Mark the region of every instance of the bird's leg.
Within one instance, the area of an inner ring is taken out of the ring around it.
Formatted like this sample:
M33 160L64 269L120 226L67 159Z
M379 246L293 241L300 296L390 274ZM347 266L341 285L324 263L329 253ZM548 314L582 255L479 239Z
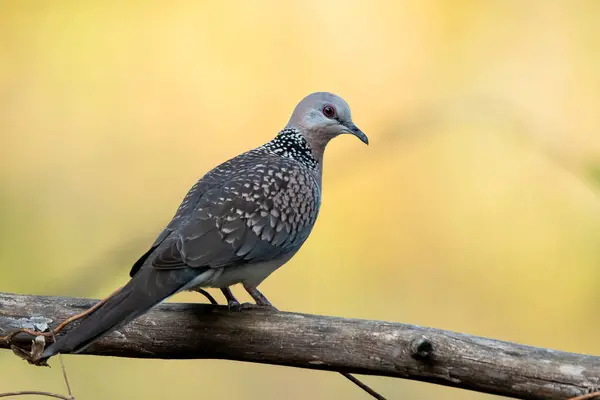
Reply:
M267 308L276 309L262 293L255 287L244 285L244 288L257 304L253 305L248 305L248 303L244 303L244 307L252 308L252 306L257 306L263 308Z
M194 291L199 293L206 297L212 305L218 305L218 303L214 297L209 293L203 289L199 288L195 288Z
M240 306L240 304L233 294L230 288L226 287L227 288L222 288L220 289L227 301L228 309L231 310L239 310Z

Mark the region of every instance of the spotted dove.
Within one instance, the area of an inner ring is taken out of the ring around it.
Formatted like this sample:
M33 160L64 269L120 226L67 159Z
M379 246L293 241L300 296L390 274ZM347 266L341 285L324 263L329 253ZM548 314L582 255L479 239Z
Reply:
M138 317L160 302L178 292L206 287L220 288L230 303L237 302L228 287L241 282L258 306L271 304L256 288L265 278L292 258L309 236L319 212L322 188L322 166L324 150L329 141L340 134L349 133L368 143L367 137L352 121L349 106L342 98L330 93L322 92L309 95L298 104L285 128L271 141L221 164L206 174L190 190L171 221L158 237L152 246L133 266L130 281L96 310L45 350L41 358L46 359L58 353L79 352L104 335Z

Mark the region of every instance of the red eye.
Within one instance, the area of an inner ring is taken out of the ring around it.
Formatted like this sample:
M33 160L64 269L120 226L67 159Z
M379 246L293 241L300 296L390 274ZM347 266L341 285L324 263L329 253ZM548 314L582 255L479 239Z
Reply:
M336 111L334 107L330 105L325 105L327 106L324 106L322 111L323 113L326 117L331 119L336 117Z

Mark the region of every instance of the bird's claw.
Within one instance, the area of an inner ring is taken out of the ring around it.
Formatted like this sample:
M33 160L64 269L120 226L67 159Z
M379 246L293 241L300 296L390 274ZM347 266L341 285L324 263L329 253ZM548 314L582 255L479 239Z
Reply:
M233 312L239 312L242 310L242 306L238 301L234 300L229 300L227 305L228 309L228 311Z
M257 309L268 310L276 310L275 307L270 304L258 304L247 302L240 304L240 309L243 310Z

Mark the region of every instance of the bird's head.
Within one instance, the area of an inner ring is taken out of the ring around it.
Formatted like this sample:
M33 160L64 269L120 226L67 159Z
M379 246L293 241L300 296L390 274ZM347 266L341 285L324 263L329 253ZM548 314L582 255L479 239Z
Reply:
M319 151L323 151L328 142L335 137L341 134L351 134L360 139L363 143L368 144L368 137L353 123L350 109L346 101L340 97L334 94L326 92L318 92L309 95L302 100L296 107L286 127L287 128L295 128L300 131L313 149Z

